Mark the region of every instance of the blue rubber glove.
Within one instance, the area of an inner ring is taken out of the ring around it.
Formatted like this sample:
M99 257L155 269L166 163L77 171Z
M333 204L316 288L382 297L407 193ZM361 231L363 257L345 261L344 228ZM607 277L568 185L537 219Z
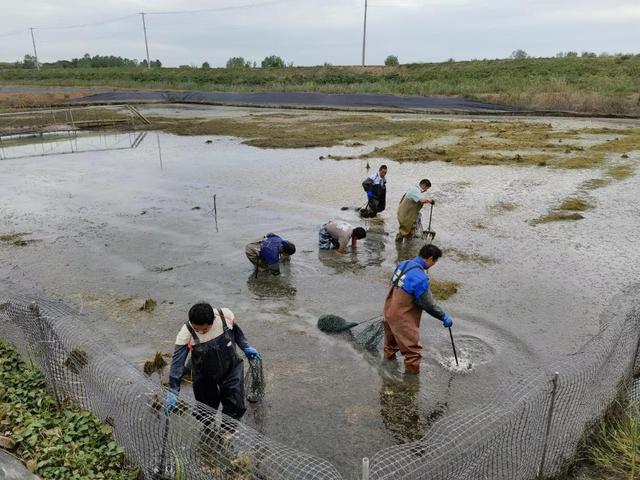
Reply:
M164 412L165 416L169 416L170 412L177 407L177 395L172 392L168 392L164 400Z
M257 359L261 359L261 356L259 352L254 348L250 346L248 346L243 349L243 351L249 360Z
M367 192L367 197L370 199L374 197L374 193L371 191L367 191L366 194Z
M453 325L453 321L446 313L443 319L442 318L443 326L446 328L448 328L452 326Z

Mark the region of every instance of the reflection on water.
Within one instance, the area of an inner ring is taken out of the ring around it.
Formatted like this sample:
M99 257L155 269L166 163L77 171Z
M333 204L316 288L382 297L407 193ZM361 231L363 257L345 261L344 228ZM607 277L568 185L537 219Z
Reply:
M357 249L352 251L349 246L347 253L343 254L338 253L336 250L318 250L318 258L321 264L332 270L337 274L346 273L357 273L365 269L366 267L360 260Z
M405 443L414 441L422 438L433 423L445 414L448 408L448 402L437 400L428 410L420 401L430 395L429 391L421 386L421 377L417 375L401 375L398 361L384 361L380 371L382 380L379 393L380 412L382 417L384 426L397 443ZM450 391L453 377L449 377L447 391Z
M423 436L428 425L420 408L419 399L420 379L418 375L407 376L400 380L383 375L379 393L380 413L385 427L396 442L403 443L417 440Z
M267 272L263 272L256 276L254 272L247 278L247 286L249 290L255 297L262 298L291 298L295 296L297 292L296 287L291 284L291 276L285 273L275 276Z
M403 242L395 242L396 255L395 264L399 263L405 260L411 259L418 255L420 249L425 243L417 240L418 239L413 239Z

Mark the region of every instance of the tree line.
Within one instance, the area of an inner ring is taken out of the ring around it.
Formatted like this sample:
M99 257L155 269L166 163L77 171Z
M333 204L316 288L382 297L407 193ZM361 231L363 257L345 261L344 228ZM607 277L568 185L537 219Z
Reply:
M118 56L111 56L91 55L87 53L80 58L74 58L70 60L59 60L54 62L40 63L44 66L55 68L96 68L119 67L147 67L147 59L140 61ZM259 64L255 61L248 60L241 56L229 58L224 66L229 69L272 68L285 68L294 66L293 62L288 63L281 57L277 55L271 55L265 57ZM605 52L598 54L586 51L579 54L575 50L565 52L558 52L554 57L559 58L585 58L608 57L625 57L640 56L640 54L626 54L620 53L610 54ZM13 66L19 68L36 69L36 58L32 55L26 54L22 61L15 62ZM535 58L522 49L517 49L512 52L509 58L516 60ZM388 55L384 61L384 66L399 66L400 62L396 55ZM153 69L162 67L161 61L157 59L149 63ZM207 69L212 67L208 61L201 64L200 68ZM198 68L194 63L190 65L180 65L179 68ZM333 64L325 62L324 66L329 67ZM455 62L452 57L448 62Z
M140 61L123 57L110 55L108 56L96 55L92 56L87 52L80 58L73 58L70 60L60 60L53 62L39 63L43 66L58 68L97 68L120 67L142 67L146 68L148 65L146 59ZM13 65L19 68L36 69L36 59L34 55L25 54L22 61L17 62ZM163 64L157 59L150 62L151 68L159 68Z

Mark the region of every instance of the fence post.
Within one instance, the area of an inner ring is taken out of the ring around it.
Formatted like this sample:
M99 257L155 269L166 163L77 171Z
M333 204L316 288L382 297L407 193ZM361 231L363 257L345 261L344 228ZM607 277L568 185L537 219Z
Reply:
M368 457L364 457L362 460L362 480L369 480L370 476L369 475L369 470L370 462Z
M555 372L552 381L553 385L551 395L551 401L547 418L545 435L544 439L543 450L540 464L537 477L538 479L542 478L546 457L548 446L549 435L551 426L551 423L555 406L555 402L557 393L557 386L558 382L559 372Z
M39 308L36 302L32 302L29 306L29 308L33 313L35 315L41 339L39 343L43 347L44 365L41 366L46 369L50 380L50 384L53 391L58 409L60 409L62 405L55 378L51 369L52 363L52 359L50 355L50 342L48 332L43 323Z

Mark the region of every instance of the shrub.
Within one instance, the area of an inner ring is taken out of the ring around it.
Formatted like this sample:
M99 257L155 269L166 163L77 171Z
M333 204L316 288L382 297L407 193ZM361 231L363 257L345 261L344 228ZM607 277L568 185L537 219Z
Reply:
M529 58L529 56L526 51L525 51L521 49L516 49L518 50L513 51L511 55L511 58L514 59L524 59Z
M252 64L248 61L247 61L242 57L232 57L227 60L226 64L226 68L230 69L237 68L250 68Z
M264 58L264 59L261 63L261 67L264 68L284 68L285 64L284 60L280 57L275 55L271 55Z
M393 55L388 55L390 56L387 56L384 62L385 66L397 66L399 65L399 61L397 56Z

